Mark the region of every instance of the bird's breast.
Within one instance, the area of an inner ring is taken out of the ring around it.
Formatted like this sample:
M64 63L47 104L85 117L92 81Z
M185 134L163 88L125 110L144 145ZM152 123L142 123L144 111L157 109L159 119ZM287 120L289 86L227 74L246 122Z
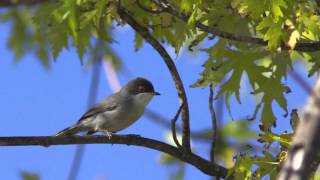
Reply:
M119 105L119 108L112 112L108 112L104 113L105 115L102 114L100 117L103 125L102 126L109 131L114 132L119 131L126 128L132 124L141 117L141 116L144 112L145 108L150 101L152 97L152 94L148 93L143 93L134 96L130 99L123 102Z

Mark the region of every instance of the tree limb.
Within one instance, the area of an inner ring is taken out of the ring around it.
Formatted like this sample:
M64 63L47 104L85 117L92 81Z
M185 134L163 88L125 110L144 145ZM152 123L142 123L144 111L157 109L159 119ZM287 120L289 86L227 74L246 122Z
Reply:
M228 170L225 168L216 164L212 164L212 163L192 153L188 153L186 157L179 149L171 145L155 140L141 137L137 135L113 135L111 139L105 136L49 136L43 136L5 137L0 137L0 146L32 146L36 145L41 146L62 145L81 144L119 144L132 145L144 147L156 150L162 152L166 153L180 160L188 163L194 166L203 172L209 175L214 176L218 175L222 177L226 177Z
M219 37L240 42L250 43L265 46L269 43L267 42L262 39L254 37L240 35L236 35L228 32L222 31L215 27L205 25L199 21L195 21L195 26L203 31L211 34L215 36L219 36ZM165 2L167 1L162 1L159 5L161 6L162 10L163 11L168 13L182 20L187 23L189 19L190 15L185 14L177 10L170 6ZM320 41L316 41L318 42L310 43L297 43L294 49L294 50L299 51L316 51L320 50ZM283 42L280 47L284 50L291 50L291 48L285 44Z
M313 89L307 103L304 108L303 119L299 124L297 130L295 134L285 162L284 163L278 176L278 180L287 180L291 179L300 180L308 179L312 173L314 173L320 162L320 143L319 139L320 135L320 78L318 77L316 84Z
M143 27L137 22L134 19L130 14L129 12L119 5L118 8L118 13L123 20L127 23L138 33L158 52L163 59L167 66L170 72L175 84L178 94L180 101L180 105L184 103L182 110L182 141L183 151L189 152L191 151L190 144L190 137L189 114L189 110L188 106L187 97L184 88L183 83L172 59L162 45L149 33L147 29Z

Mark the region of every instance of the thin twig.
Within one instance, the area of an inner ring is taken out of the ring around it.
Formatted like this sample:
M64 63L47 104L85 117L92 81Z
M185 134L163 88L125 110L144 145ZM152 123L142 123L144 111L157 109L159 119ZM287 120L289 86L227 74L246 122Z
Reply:
M184 103L184 105L181 112L182 116L182 141L183 151L187 153L191 152L190 143L190 137L189 114L189 109L186 95L182 80L181 80L180 76L172 59L162 45L149 33L147 29L143 27L137 22L135 20L126 9L125 9L119 5L118 8L118 13L122 19L123 20L127 23L147 41L160 55L162 57L168 68L174 81L178 94L178 96L180 100L180 105Z
M0 146L35 146L33 145L42 146L62 145L81 144L119 144L132 145L144 147L156 150L162 152L166 153L197 168L206 174L213 176L217 176L226 177L228 170L220 165L214 164L192 153L189 153L188 156L184 156L179 149L173 146L160 141L155 140L138 136L139 135L118 135L114 134L111 139L105 136L44 136L4 137L0 137Z
M179 142L176 135L176 121L177 121L183 106L183 104L181 104L176 114L172 120L171 119L171 123L172 137L173 139L178 148L181 148L182 147Z
M211 116L212 126L212 132L213 130L212 139L210 155L211 162L213 163L215 162L215 158L216 146L215 147L217 140L217 121L215 112L213 106L213 98L214 100L213 93L213 88L211 83L209 86L209 108Z

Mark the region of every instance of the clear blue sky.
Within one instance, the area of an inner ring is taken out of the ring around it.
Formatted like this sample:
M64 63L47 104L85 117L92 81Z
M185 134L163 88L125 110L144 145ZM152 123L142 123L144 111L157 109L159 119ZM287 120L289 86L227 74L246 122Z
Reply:
M14 63L12 52L7 48L5 42L10 32L8 24L2 24L0 28L0 52L1 56L0 67L0 80L2 84L0 88L0 111L1 117L0 136L45 136L52 135L58 131L74 123L86 110L89 87L92 69L81 66L74 49L70 51L63 51L56 62L51 63L52 68L48 71L44 69L33 55L26 55L19 63ZM93 179L159 179L167 179L170 168L164 166L159 163L160 153L155 151L139 147L119 145L87 145L83 161L78 178L82 180ZM134 51L133 32L127 27L115 32L115 38L119 43L112 46L124 61L125 65L134 76L142 76L152 81L155 87L162 95L154 98L148 107L162 114L169 119L173 117L178 107L177 94L168 70L159 55L149 46L145 44L139 53ZM75 145L66 146L52 146L48 148L40 147L0 147L0 179L20 180L19 171L26 171L39 174L41 178L47 180L66 179L75 151ZM193 89L188 86L196 81L202 69L201 65L204 61L206 56L202 54L191 54L185 51L175 61L185 85L189 101L191 118L191 127L193 131L202 129L210 126L210 118L208 108L208 89ZM160 140L164 140L165 129L143 117L128 129L119 132L119 134L133 133ZM232 100L232 109L234 117L245 117L253 112L254 99L246 95L242 95L243 105L238 105ZM293 92L289 96L289 109L293 107L299 108L303 106L307 94L289 78L286 83L292 85ZM111 90L108 86L104 73L101 74L97 101L110 94ZM208 177L189 165L185 179L208 179ZM193 149L200 154L208 158L208 146L196 142ZM288 121L280 118L278 132L288 127ZM119 72L119 76L122 84L131 79ZM306 77L303 65L297 65L299 73ZM248 91L248 85L244 80L242 92ZM224 122L230 121L229 117L225 115ZM278 107L275 112L284 114Z

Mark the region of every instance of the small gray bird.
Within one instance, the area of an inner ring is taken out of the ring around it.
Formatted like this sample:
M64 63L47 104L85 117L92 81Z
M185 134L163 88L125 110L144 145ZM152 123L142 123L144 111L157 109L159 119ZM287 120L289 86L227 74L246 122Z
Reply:
M108 97L93 107L81 117L77 123L57 133L55 136L68 136L76 134L80 132L87 132L87 136L96 132L103 132L110 138L112 134L116 132L126 128L132 124L141 117L144 112L145 108L150 101L154 95L160 95L160 93L154 91L154 88L151 82L143 78L139 77L130 81L126 85L122 87L120 91Z

